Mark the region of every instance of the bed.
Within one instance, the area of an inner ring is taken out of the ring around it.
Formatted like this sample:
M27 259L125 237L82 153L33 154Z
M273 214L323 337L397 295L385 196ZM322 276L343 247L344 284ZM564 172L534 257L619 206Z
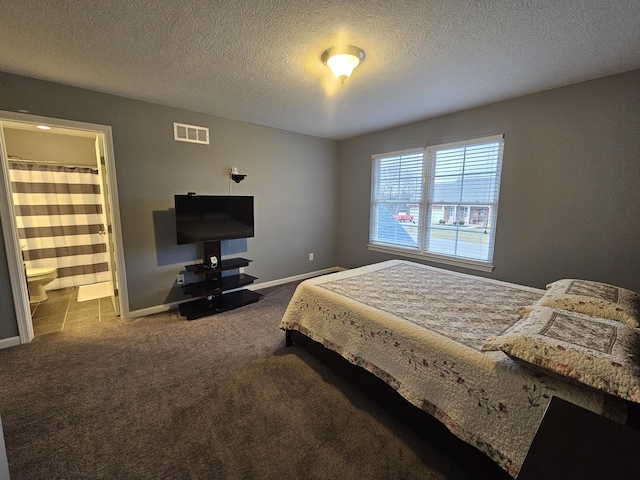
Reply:
M629 402L640 402L640 380L635 354L639 327L633 324L640 300L631 293L619 288L619 305L598 298L592 282L572 283L570 291L562 281L542 290L449 271L402 260L393 260L306 280L298 286L279 326L287 333L287 345L291 345L291 331L297 331L380 378L411 403L435 417L456 436L482 451L512 476L516 477L552 396L557 396L621 423L625 423ZM580 311L571 311L569 302L574 301ZM619 315L616 319L594 317L594 312L603 317Z

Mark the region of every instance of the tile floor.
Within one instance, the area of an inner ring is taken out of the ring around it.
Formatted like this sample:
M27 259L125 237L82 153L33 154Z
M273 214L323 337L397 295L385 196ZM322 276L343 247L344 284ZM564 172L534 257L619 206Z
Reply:
M47 291L49 297L46 301L31 305L31 309L34 332L36 336L68 329L84 325L92 324L116 318L110 297L81 302L77 302L78 287Z

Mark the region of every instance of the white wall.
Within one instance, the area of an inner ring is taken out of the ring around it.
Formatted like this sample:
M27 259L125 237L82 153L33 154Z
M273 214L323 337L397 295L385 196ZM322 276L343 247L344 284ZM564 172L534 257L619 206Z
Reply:
M85 165L96 166L97 164L95 145L95 138L71 136L45 132L23 130L7 127L3 127L8 155L14 155L27 160Z

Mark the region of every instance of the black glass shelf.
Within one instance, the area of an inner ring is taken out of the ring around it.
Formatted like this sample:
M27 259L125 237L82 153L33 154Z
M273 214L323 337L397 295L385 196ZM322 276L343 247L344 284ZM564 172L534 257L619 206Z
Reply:
M241 288L252 283L258 279L239 270L249 265L252 260L240 257L220 259L220 253L219 243L206 244L205 258L217 256L220 260L214 269L204 264L189 265L185 267L186 271L196 275L199 281L183 284L183 293L195 297L191 301L180 304L179 308L181 315L187 317L188 321L233 309L258 301L261 295L252 291ZM238 274L234 274L231 270L238 270ZM223 271L231 275L222 276Z
M211 278L204 281L184 285L183 292L188 295L194 296L202 296L221 293L221 292L238 288L248 285L254 282L258 278L245 274L238 274L225 277Z
M190 320L194 320L203 317L234 309L252 303L257 302L262 295L249 290L243 289L244 290L235 291L215 296L211 299L203 298L180 304L180 314Z
M197 275L208 275L224 271L248 266L252 260L239 257L221 260L215 268L211 268L204 264L188 265L185 267L187 272L193 273Z

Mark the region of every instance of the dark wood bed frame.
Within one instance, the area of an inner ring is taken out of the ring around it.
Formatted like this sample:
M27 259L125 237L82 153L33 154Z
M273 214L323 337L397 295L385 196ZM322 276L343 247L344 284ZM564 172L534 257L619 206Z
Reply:
M420 435L424 440L428 442L457 464L463 465L479 479L504 480L513 480L513 478L503 470L492 460L482 452L453 435L444 425L431 415L410 403L385 382L359 366L354 365L337 353L297 331L293 330L285 330L285 343L286 347L298 346L317 359L375 402L385 408L392 416L405 424Z
M299 346L375 401L384 407L395 417L416 431L427 441L439 448L454 461L467 466L469 470L477 474L479 479L484 478L498 480L514 479L482 452L453 435L447 428L431 415L415 406L402 397L384 381L359 366L354 365L337 353L295 330L285 330L285 347ZM627 426L616 424L608 428L620 428L640 432L640 405L629 402ZM600 420L613 424L613 422L593 413L589 418L600 417L599 423L594 423L594 428L600 425ZM546 422L557 425L557 418ZM548 424L543 431L549 432ZM617 460L613 455L612 462ZM531 470L530 465L526 467Z

